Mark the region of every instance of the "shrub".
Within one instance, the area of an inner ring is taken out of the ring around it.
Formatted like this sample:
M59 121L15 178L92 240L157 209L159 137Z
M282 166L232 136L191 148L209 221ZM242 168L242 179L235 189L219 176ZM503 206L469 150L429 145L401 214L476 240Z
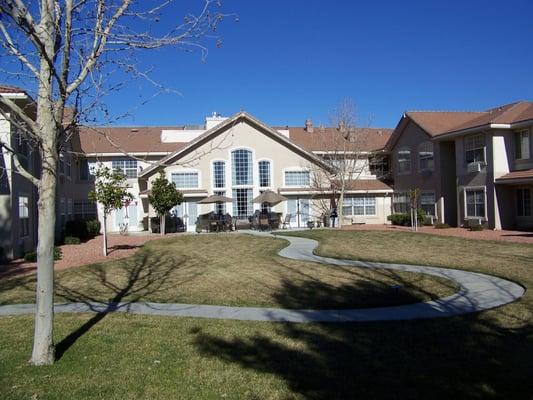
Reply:
M97 219L83 220L75 220L67 221L65 225L65 235L80 238L81 240L85 240L90 239L98 235L100 230L100 223Z
M81 242L80 238L73 236L66 236L64 240L64 244L69 245L73 245L80 244Z
M447 229L451 227L448 224L444 223L438 223L435 225L435 229Z
M37 253L35 250L25 254L24 259L25 261L30 262L36 262L37 260ZM58 247L54 247L54 260L60 260L62 257L62 250Z
M392 214L386 219L390 220L393 225L398 225L405 226L410 225L410 215L406 213L395 213L397 214Z
M472 231L480 231L484 230L484 226L480 224L476 224L476 225L469 226L469 230Z
M98 235L99 235L101 227L99 220L95 219L90 219L85 221L86 223L86 227L89 238L92 238Z

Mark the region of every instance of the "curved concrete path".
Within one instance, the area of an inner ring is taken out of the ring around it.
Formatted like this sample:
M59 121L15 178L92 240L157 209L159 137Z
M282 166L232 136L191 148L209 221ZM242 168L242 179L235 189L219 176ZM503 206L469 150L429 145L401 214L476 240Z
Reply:
M296 310L272 308L242 307L140 302L132 303L68 303L55 305L55 313L72 312L126 312L136 314L260 321L297 322L354 322L407 320L446 317L482 311L500 306L517 300L525 293L525 289L518 284L493 276L459 270L423 266L342 260L314 255L313 251L319 243L308 238L282 236L291 243L279 252L280 257L332 265L360 267L365 268L378 268L427 274L448 279L456 283L460 288L458 292L450 296L427 302L398 306L375 308L331 310ZM0 305L0 315L17 315L34 313L34 304ZM262 236L271 236L265 233L253 233Z

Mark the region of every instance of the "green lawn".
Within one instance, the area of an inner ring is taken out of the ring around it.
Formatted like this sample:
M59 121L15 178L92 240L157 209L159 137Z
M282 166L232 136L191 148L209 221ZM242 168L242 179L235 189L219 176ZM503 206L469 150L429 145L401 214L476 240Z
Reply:
M532 297L529 292L520 301L497 309L461 317L418 321L354 324L292 324L153 317L129 315L57 315L56 320L56 340L61 358L53 367L37 368L26 365L31 349L32 320L30 316L0 318L0 397L8 399L30 398L43 399L81 398L86 399L309 399L464 399L524 399L532 397L533 356ZM441 265L492 273L515 280L529 288L533 281L533 246L486 242L404 233L314 231L301 233L321 239L320 253L335 256ZM307 282L301 281L290 290L296 290ZM274 248L281 244L273 240Z
M452 282L420 274L375 270L366 270L289 260L278 256L277 252L288 244L286 240L245 235L221 234L217 235L186 235L150 242L132 257L121 260L70 269L57 273L57 301L146 301L239 306L259 306L293 308L337 308L370 307L411 303L452 294L456 289ZM0 304L34 302L35 293L35 276L0 281ZM398 294L390 287L398 283L405 288Z

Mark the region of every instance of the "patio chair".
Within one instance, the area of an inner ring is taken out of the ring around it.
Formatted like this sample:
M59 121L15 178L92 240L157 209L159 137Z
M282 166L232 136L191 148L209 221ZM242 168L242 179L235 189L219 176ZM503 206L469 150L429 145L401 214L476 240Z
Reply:
M292 216L292 214L286 214L284 219L282 223L282 229L286 229L288 226L290 229L290 223Z
M264 215L261 215L259 218L259 229L262 230L266 230L270 229L270 226L268 216Z

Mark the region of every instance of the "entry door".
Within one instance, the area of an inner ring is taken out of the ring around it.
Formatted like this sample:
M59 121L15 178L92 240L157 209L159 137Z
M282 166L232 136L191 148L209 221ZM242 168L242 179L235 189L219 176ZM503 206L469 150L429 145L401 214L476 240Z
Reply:
M306 227L308 222L310 218L310 200L306 198L289 198L287 201L287 213L291 213L291 227Z
M198 207L196 201L186 201L178 205L173 208L173 213L178 217L182 219L187 226L187 231L195 231L196 225L196 221L198 217Z
M118 231L121 224L126 222L126 218L128 223L128 227L132 229L138 229L138 223L137 206L136 202L133 202L128 205L127 210L125 206L120 209L115 210L115 230Z

